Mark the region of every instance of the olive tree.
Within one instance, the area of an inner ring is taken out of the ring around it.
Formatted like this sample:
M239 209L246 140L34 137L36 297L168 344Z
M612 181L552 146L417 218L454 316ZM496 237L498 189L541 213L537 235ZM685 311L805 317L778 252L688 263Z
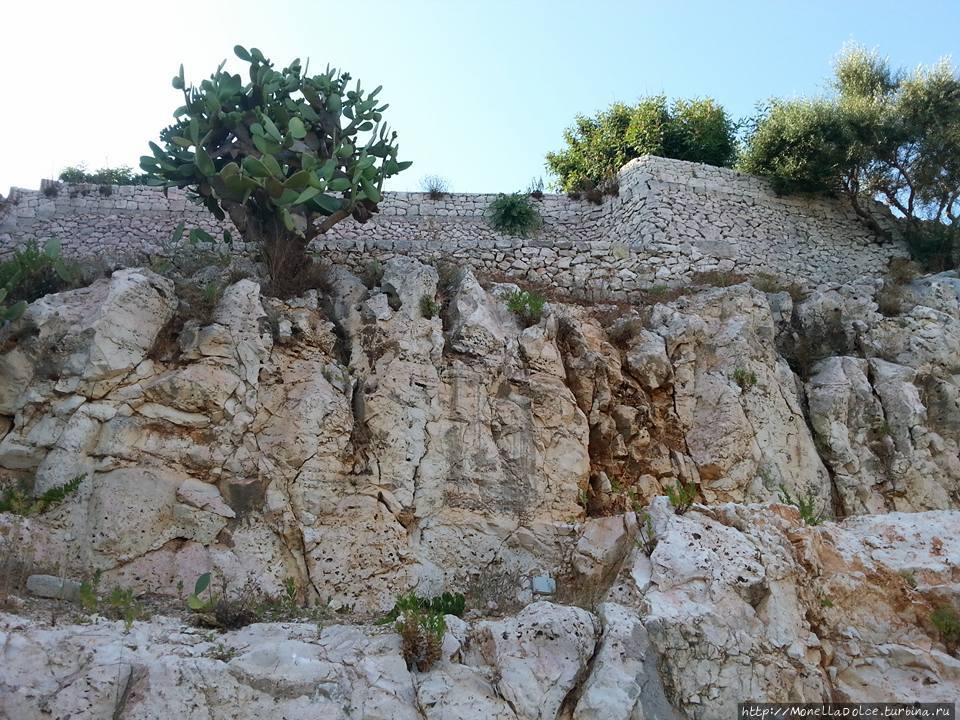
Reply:
M379 100L380 87L365 93L359 81L351 87L351 75L328 66L323 73L310 75L298 58L280 71L258 49L234 48L237 57L248 64L248 80L224 70L224 63L198 86L187 85L182 64L171 84L183 93L183 104L174 111L175 122L160 133L161 144L150 142L151 155L140 157L147 185L187 188L219 219L229 216L245 241L260 245L272 278L288 281L302 271L309 242L349 216L363 224L378 210L384 180L411 166L398 160L396 136L382 120L388 106Z
M951 264L958 233L957 218L960 213L960 76L946 59L929 68L919 67L911 73L892 70L886 59L859 46L849 46L837 57L831 94L827 97L773 102L746 140L741 166L745 171L770 176L778 192L830 192L845 196L862 219L879 232L883 232L863 201L876 199L888 204L902 220L904 231L916 253L935 268Z

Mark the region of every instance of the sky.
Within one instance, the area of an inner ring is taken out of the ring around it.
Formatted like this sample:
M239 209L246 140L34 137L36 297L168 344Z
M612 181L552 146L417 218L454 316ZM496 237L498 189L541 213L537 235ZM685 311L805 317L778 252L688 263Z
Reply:
M327 63L348 71L368 88L383 84L381 98L391 104L384 117L399 134L400 158L415 164L387 182L388 190L417 190L424 175L442 175L453 191L508 192L525 189L534 178L551 179L544 167L544 154L562 148L562 133L578 113L591 114L615 101L631 102L644 95L662 93L671 98L712 96L735 118L751 115L758 100L823 93L833 57L848 40L878 48L895 66L914 67L950 54L960 63L960 1L767 0L548 1L542 0L373 0L350 2L275 0L215 2L109 2L9 2L0 21L0 48L4 48L3 101L0 113L0 195L10 186L33 188L68 165L136 165L182 98L169 81L183 62L188 82L204 79L224 58L236 73L245 67L231 52L235 44L258 47L281 68L297 56L322 69Z

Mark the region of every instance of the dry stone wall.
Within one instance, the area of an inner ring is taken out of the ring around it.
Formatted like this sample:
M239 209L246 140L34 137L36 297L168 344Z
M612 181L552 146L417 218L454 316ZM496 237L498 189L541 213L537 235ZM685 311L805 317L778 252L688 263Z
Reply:
M578 295L625 298L638 289L683 283L702 271L730 271L747 274L766 272L814 283L843 283L861 275L881 275L891 258L907 256L903 242L878 239L842 201L829 198L777 197L765 180L727 169L646 156L628 163L619 173L620 194L599 204L548 194L537 202L544 227L532 238L511 237L491 230L486 216L493 194L448 194L436 201L423 193L387 193L379 215L363 226L349 219L315 242L313 250L329 260L360 269L374 258L382 260L399 255L428 259L442 257L474 266L478 270L550 286ZM66 253L74 256L163 255L178 251L168 240L179 223L202 228L220 238L224 229L239 237L230 223L219 223L181 191L161 192L149 187L107 187L53 184L40 191L14 189L0 208L0 255L28 241L58 236ZM877 206L880 222L892 222Z

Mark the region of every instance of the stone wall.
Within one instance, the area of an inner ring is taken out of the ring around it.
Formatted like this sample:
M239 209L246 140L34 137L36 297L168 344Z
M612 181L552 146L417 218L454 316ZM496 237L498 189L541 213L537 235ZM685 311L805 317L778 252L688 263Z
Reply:
M491 230L486 217L493 194L449 194L436 201L424 193L388 192L377 217L363 226L349 219L315 242L313 250L334 261L361 268L372 259L406 255L429 259L442 256L474 265L479 270L548 285L580 295L628 297L632 291L660 284L676 284L690 280L696 273L719 270L749 274L765 272L817 282L844 282L861 275L881 275L890 258L907 255L903 243L879 240L842 201L828 198L777 197L763 179L720 168L647 156L629 163L619 172L620 194L599 204L547 194L537 203L544 220L542 230L531 238L511 237ZM226 228L238 237L230 222L220 224L181 191L171 190L167 195L148 187L106 187L54 184L42 192L14 189L0 209L0 255L23 242L58 236L67 255L167 254L174 251L168 240L180 221L219 236ZM891 222L878 208L881 222Z

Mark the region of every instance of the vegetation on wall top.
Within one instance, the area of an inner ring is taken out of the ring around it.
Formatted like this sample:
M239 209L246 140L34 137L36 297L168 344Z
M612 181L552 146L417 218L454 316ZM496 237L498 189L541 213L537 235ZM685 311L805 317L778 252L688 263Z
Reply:
M740 166L746 172L769 176L778 192L829 192L845 197L861 218L878 234L886 234L870 212L868 202L876 198L889 206L903 220L904 232L916 258L929 269L940 270L955 266L958 240L956 220L960 210L960 75L948 60L910 72L892 69L888 61L875 52L853 44L842 51L835 64L831 94L824 97L772 101L755 122L745 141Z
M736 158L735 128L723 107L711 99L676 100L670 105L663 94L642 99L634 105L617 103L591 117L578 115L573 126L564 132L565 149L546 155L547 168L558 178L558 187L567 192L588 191L610 182L620 168L630 160L645 155L651 155L721 166L730 166Z

